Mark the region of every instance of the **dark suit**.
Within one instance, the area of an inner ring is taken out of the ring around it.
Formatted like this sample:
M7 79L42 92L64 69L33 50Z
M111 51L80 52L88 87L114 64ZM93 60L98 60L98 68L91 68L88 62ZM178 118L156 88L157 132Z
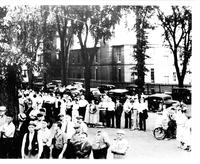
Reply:
M83 158L81 159L85 158L85 159L89 158L89 157L91 153L92 147L90 143L86 141L86 142L80 144L80 146L78 150L77 152L76 150L76 157L79 158Z
M116 128L121 128L121 117L123 110L123 105L121 103L117 103L119 104L116 104L115 114L116 120Z

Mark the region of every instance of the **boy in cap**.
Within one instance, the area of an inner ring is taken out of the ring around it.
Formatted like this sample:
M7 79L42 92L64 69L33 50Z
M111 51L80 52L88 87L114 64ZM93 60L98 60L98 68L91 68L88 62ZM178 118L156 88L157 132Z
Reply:
M113 158L116 159L124 159L126 155L128 148L128 143L126 139L124 138L125 134L124 130L118 130L117 133L117 138L115 139L114 140L113 144L111 148L111 153L113 153Z
M50 154L52 158L57 158L62 159L65 151L67 147L67 137L65 133L61 130L61 126L62 126L61 122L57 122L54 124L55 134L52 140L52 144L50 150Z

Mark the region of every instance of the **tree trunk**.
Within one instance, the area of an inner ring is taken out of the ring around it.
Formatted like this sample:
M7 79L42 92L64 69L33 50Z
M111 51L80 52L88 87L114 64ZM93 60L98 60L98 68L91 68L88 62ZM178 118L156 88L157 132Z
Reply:
M66 66L65 62L66 64L65 57L65 39L63 36L61 39L61 50L60 54L61 58L61 75L62 85L66 85Z
M18 113L19 113L19 109L18 96L17 77L17 71L16 71L17 69L15 65L11 65L7 67L7 76L6 80L7 82L7 86L6 88L8 100L7 105L8 113L11 113L14 117L14 121L16 121Z
M83 51L82 49L82 55L84 55L84 65L85 69L84 73L85 81L85 91L86 89L85 96L85 97L88 101L90 98L90 85L91 71L90 69L91 67L89 59L89 55L86 49L86 47Z

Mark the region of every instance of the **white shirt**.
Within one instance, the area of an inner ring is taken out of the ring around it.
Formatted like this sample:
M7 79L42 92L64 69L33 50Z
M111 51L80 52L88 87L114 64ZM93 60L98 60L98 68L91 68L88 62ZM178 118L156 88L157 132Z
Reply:
M107 105L108 109L107 107L108 111L114 111L115 109L115 103L112 101L111 101L107 102L108 107Z
M82 100L79 100L78 105L79 103L79 107L86 107L88 105L88 101L84 99L80 99Z
M6 123L3 125L2 129L3 133L4 131L3 138L13 138L14 136L15 130L15 126L12 121L10 124Z

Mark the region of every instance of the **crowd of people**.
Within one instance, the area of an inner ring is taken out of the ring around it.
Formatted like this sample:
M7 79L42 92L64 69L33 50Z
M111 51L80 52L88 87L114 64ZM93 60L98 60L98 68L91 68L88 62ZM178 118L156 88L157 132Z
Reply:
M30 89L31 90L19 90L19 112L17 121L13 121L13 117L11 113L8 113L5 106L0 106L0 158L38 158L73 159L80 158L107 159L108 148L110 148L113 158L125 158L129 146L128 142L125 138L125 132L122 127L132 130L139 130L146 131L146 120L148 117L147 106L144 97L138 98L138 96L129 96L123 105L119 100L113 101L110 97L105 94L102 96L100 102L93 100L89 102L85 99L84 95L69 96L68 94L60 94L40 92L36 92ZM108 135L103 129L102 127L117 128L116 138L111 142ZM88 141L88 127L96 127L97 131L94 138L94 141ZM178 139L181 138L180 129L181 125L180 120L177 124L177 131ZM182 138L179 143L183 145ZM121 125L123 121L125 124Z
M107 134L103 131L103 127L115 127L120 128L121 126L121 115L123 111L122 104L117 100L116 104L107 95L103 96L100 104L93 100L89 102L85 99L84 95L80 95L72 97L66 94L59 94L40 92L36 92L32 90L19 90L19 112L17 121L13 121L13 115L10 114L5 106L0 106L0 158L57 158L61 159L62 158L70 159L79 158L91 158L91 152L93 152L93 158L107 158L107 151L110 146L114 158L123 158L125 155L128 148L127 142L123 137L125 133L121 128L117 133L117 138L112 142L118 142L118 147L116 147L116 143L112 147ZM88 127L97 127L97 133L93 142L88 142Z

